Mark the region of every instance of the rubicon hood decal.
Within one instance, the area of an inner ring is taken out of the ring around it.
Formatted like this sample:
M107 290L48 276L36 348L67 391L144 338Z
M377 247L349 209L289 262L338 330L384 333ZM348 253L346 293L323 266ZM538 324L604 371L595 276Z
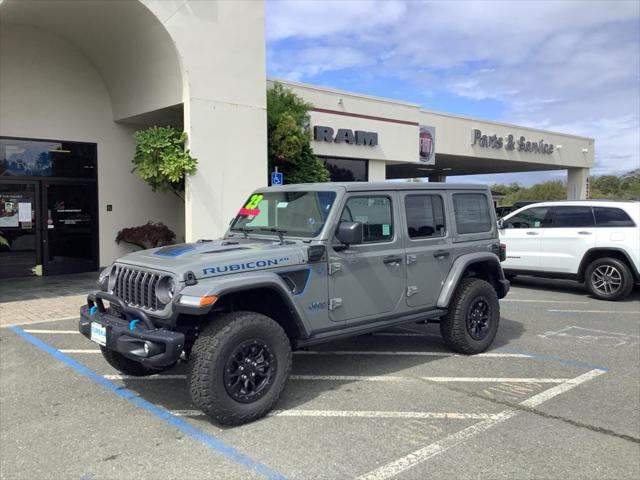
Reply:
M264 259L254 261L250 261L242 263L234 263L218 266L212 266L203 268L202 271L204 275L211 275L249 270L279 266L289 263L289 257L278 257L274 258Z

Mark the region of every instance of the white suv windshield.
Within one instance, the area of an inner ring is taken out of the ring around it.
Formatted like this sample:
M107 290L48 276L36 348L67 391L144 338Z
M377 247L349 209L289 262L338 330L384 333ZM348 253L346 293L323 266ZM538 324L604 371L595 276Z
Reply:
M232 224L231 231L255 232L264 233L281 232L286 235L306 237L316 237L322 229L336 197L335 192L323 191L324 192L307 191L305 192L269 192L253 194L240 210Z

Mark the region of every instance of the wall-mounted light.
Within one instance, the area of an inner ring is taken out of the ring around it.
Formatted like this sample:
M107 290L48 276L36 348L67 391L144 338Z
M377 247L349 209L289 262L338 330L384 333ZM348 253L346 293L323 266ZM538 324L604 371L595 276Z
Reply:
M558 144L557 146L556 144L556 149L559 150L560 150L564 147L562 145Z
M589 151L589 149L587 148L583 148L582 151L582 153L587 154Z
M341 105L342 107L343 103L343 98L340 97L338 100L338 105Z

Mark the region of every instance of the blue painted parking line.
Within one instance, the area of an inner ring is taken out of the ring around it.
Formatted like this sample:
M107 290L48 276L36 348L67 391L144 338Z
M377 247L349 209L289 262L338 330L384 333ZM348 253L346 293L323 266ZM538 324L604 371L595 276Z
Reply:
M493 352L500 352L526 355L528 357L535 360L560 363L561 364L583 368L599 370L605 372L609 370L608 368L583 362L550 355L531 353L509 348L501 348Z
M21 327L11 326L11 330L23 339L52 356L57 360L62 362L80 374L88 378L97 384L107 389L136 406L143 409L218 453L230 460L269 479L286 480L283 475L258 462L212 435L208 434L192 425L163 408L153 404L139 397L132 391L116 384L83 365L51 346L26 332Z

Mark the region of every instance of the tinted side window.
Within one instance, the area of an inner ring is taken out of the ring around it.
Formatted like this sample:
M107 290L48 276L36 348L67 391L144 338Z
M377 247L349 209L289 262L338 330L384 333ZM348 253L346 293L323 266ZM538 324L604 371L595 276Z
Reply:
M635 226L634 222L624 210L618 208L602 207L593 207L596 225L604 227L631 227Z
M385 196L364 196L362 197L351 197L347 202L341 216L341 221L355 221L363 223L363 243L372 242L387 241L393 238L392 210L391 199Z
M445 227L443 203L442 198L438 195L413 195L405 197L405 206L408 229L408 234L410 238L423 238L444 236L445 232Z
M570 228L589 227L594 226L594 219L591 207L585 206L560 206L553 208L553 213L551 223L547 226L554 228Z
M545 218L548 211L548 207L533 207L525 210L504 221L505 228L525 228L529 229L534 228L541 228L547 226L545 223Z
M491 231L492 223L487 199L486 195L473 193L454 194L453 199L457 230L459 234L464 234L486 232Z

